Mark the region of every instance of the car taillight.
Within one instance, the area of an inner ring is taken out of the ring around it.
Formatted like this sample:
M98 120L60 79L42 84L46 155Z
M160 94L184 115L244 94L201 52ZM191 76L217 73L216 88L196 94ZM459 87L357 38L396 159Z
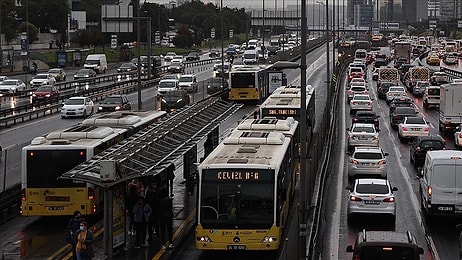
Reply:
M462 132L459 133L459 138L462 138Z
M350 201L361 201L363 200L359 197L354 196L350 196Z
M24 189L22 189L21 199L22 201L26 201L26 190Z
M421 150L421 148L420 147L416 147L415 152L420 152Z
M88 200L93 200L95 195L95 192L93 188L88 188Z
M395 202L395 198L393 197L388 197L390 198L386 198L382 201L385 202Z
M379 140L379 136L377 135L376 134L373 138L373 140Z
M351 159L351 163L354 164L358 164L359 162L357 160L353 159Z
M367 89L365 92L364 90L364 94L368 94L368 93Z
M404 131L408 131L408 128L406 126L402 126L401 129Z
M351 103L352 105L356 105L356 102L352 101Z
M427 132L431 129L427 126L427 128L426 126L424 131Z
M377 162L378 165L382 165L386 164L386 160L381 160Z
M351 90L349 90L348 93L349 95L353 95L354 92Z

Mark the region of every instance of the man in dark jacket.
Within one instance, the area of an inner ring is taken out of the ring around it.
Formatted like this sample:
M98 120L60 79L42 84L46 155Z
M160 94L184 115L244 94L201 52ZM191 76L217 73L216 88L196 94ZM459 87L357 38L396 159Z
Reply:
M172 199L168 195L168 190L165 188L161 189L159 202L159 211L160 230L162 249L166 249L165 242L166 244L166 235L168 235L168 248L173 248L173 240L172 242L173 234L173 208Z

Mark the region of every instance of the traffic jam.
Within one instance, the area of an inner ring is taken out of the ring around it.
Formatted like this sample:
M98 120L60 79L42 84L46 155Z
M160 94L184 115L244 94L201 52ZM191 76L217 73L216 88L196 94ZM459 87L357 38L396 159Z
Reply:
M346 255L355 259L373 259L371 251L366 252L366 242L383 241L375 247L377 255L390 257L381 259L419 259L420 255L430 255L427 259L455 259L459 254L458 243L441 246L444 241L437 238L449 236L444 225L451 223L451 233L460 232L462 211L462 155L462 134L461 130L462 118L462 83L440 70L440 66L450 66L454 69L458 69L460 42L442 39L402 36L394 38L389 38L387 47L376 47L371 50L356 49L353 60L348 67L345 95L347 104L345 108L346 116L351 116L351 123L346 122L346 168L348 183L346 189L347 198L346 209L347 229L354 234L355 242L350 241L346 249ZM402 219L412 215L423 222L422 227L410 227L407 220ZM363 227L367 221L384 224L374 231ZM398 244L392 244L403 238L402 249ZM406 196L408 201L400 201L404 191ZM397 179L405 179L409 182L405 185ZM451 251L444 251L439 248L451 247ZM433 240L427 237L434 231ZM401 190L403 186L410 188L405 191ZM395 258L399 255L410 258ZM428 254L423 248L429 247Z

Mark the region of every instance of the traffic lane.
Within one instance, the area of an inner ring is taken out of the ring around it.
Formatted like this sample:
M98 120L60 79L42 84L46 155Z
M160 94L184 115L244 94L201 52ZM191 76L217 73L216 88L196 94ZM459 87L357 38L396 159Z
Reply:
M385 119L385 115L388 115L388 107L383 106L381 102L374 102L374 111L381 116L379 139L379 145L384 151L389 153L387 159L388 171L387 178L390 182L392 186L398 187L398 191L395 192L397 212L396 213L396 223L394 227L386 222L385 219L377 217L371 218L359 218L359 221L349 226L346 222L348 195L347 190L343 189L342 194L342 220L346 228L345 240L339 242L339 259L348 259L352 254L345 251L347 245L354 244L357 234L364 228L367 230L394 230L404 232L408 230L416 236L419 246L426 248L425 232L421 226L422 221L419 212L419 208L412 184L413 180L409 176L406 169L407 164L403 164L399 141L396 137L394 130L389 127L389 123ZM345 154L345 166L338 172L344 176L343 181L344 185L340 185L344 187L353 184L348 182L347 173L348 155ZM349 118L349 109L344 102L340 103L346 106L345 113L345 118ZM426 249L424 257L430 257L430 252ZM375 91L371 89L370 94L376 97ZM346 122L345 125L351 124L351 122ZM342 135L346 136L345 129ZM340 152L345 151L343 146ZM345 95L345 91L341 94Z
M427 223L424 218L420 209L420 203L419 180L416 175L417 169L410 162L410 142L401 143L397 136L397 130L394 130L389 127L388 106L385 101L380 100L377 104L378 112L382 112L381 117L386 117L386 120L381 120L381 127L384 123L389 136L385 144L387 146L394 144L389 148L384 150L392 155L388 149L393 148L398 158L388 157L388 162L398 162L399 159L400 164L392 163L388 165L388 172L392 171L393 173L400 172L404 172L404 175L412 189L412 203L417 205L417 211L420 217L416 219L414 215L408 216L409 210L409 204L402 208L402 204L399 204L399 198L397 195L397 216L404 215L409 219L414 219L421 225L425 233L430 235L431 239L436 246L436 249L441 259L454 259L457 257L454 253L458 247L457 241L458 234L454 227L458 224L457 219L451 218L442 218L433 223ZM438 110L424 110L422 104L419 99L415 99L416 104L420 113L422 113L429 122L431 126L430 131L432 135L439 135L438 124ZM452 136L444 136L447 144L447 149L454 149L454 144ZM382 145L385 137L381 131L380 136ZM398 186L397 194L400 194L402 189ZM397 167L399 165L405 168ZM373 90L372 94L376 93Z

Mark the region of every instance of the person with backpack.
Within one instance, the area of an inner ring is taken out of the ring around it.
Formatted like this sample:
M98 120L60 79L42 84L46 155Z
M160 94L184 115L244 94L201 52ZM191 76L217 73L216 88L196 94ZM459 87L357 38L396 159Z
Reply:
M65 238L67 243L71 244L73 260L77 260L76 253L76 243L74 238L76 233L79 229L81 224L84 220L85 219L81 216L81 212L77 210L78 211L74 211L73 216L69 221L67 226L66 229L67 233Z
M89 229L88 228L88 223L84 221L80 223L79 229L75 234L76 248L76 252L77 260L90 260L92 259L94 254L93 247L94 236L93 232Z
M156 183L151 183L146 191L145 200L147 204L151 207L152 211L148 224L148 242L149 242L153 241L154 235L159 235L159 209L158 205L159 199L159 192L157 191L157 187Z

